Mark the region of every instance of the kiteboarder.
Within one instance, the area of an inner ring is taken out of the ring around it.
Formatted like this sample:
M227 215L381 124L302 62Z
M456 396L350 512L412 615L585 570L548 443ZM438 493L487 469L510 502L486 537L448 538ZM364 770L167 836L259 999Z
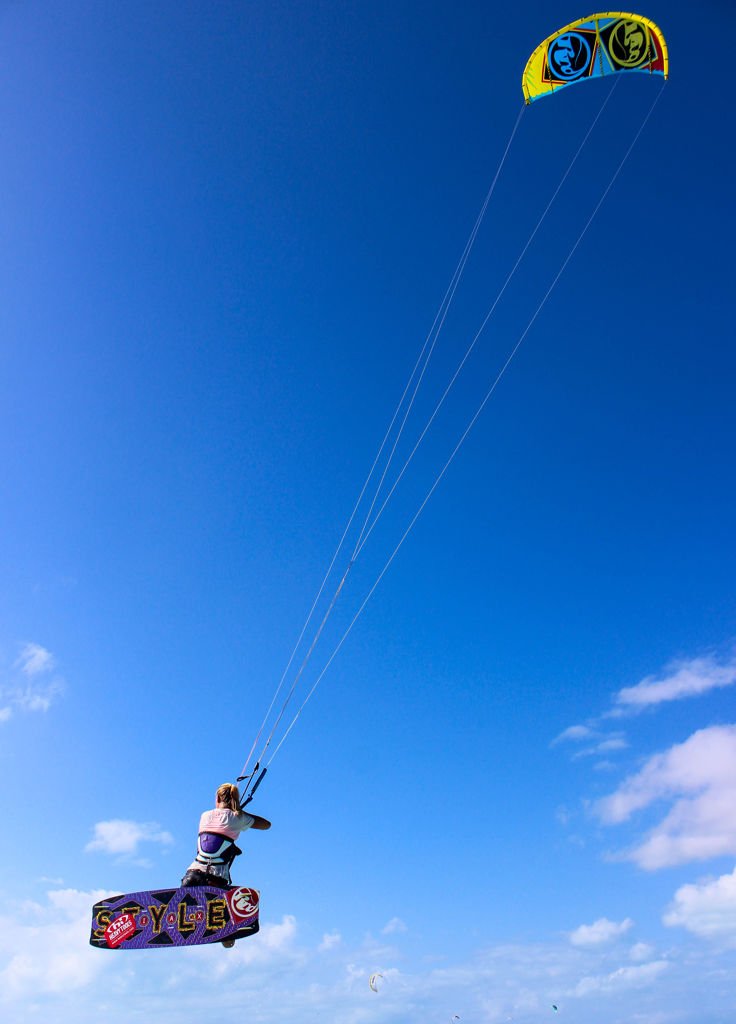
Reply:
M242 811L238 786L226 782L216 790L216 808L204 812L200 818L196 857L187 870L181 881L181 886L214 886L225 889L231 887L230 867L235 857L242 852L235 844L238 835L248 829L268 830L272 823L265 818ZM228 947L234 945L234 940L225 940L222 944Z

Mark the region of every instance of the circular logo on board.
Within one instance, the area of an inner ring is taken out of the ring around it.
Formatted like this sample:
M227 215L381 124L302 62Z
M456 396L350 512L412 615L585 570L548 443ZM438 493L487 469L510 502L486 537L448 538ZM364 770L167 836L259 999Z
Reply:
M242 920L253 917L258 911L259 899L259 895L256 890L245 887L240 887L228 892L227 898L232 917L237 920Z

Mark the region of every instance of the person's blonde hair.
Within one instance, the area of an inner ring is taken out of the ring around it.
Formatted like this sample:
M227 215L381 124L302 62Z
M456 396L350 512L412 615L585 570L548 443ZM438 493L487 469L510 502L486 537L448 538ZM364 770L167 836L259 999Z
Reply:
M216 801L228 809L236 813L241 813L240 796L238 788L235 784L228 783L224 783L216 790Z

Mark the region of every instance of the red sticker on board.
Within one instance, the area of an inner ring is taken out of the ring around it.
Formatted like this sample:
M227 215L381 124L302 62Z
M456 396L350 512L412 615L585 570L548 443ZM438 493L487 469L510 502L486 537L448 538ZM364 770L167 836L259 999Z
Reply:
M107 943L110 948L115 948L132 935L135 934L136 928L134 916L128 912L112 920L105 930L104 935Z
M227 892L227 900L232 918L236 921L241 921L252 917L258 913L259 895L258 891L247 887L240 887Z

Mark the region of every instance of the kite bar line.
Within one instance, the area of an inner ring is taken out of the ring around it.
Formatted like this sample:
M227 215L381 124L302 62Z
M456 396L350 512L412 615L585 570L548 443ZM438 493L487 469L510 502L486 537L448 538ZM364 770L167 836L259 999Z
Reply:
M278 698L295 657L360 506L415 378L418 373L418 378L363 524L356 547L359 545L376 502L398 443L437 342L477 236L526 107L523 103L477 217L426 338L369 471L307 616L246 759L239 781L247 778L247 769ZM316 644L355 560L355 555L350 560L326 613L264 746L259 762L269 745L298 681Z
M651 116L662 94L664 81L632 141L582 229L524 330L517 340L454 448L401 537L342 636L271 755L267 767L271 764L336 656L386 573L428 502L449 468L496 389L578 248L606 198L614 185Z
M453 298L487 208L494 191L526 107L523 103L491 184L461 260L461 270L455 281L449 301L447 302L434 338L401 423L373 499L366 515L350 561L355 560L365 541L364 536L374 508L389 469L415 399L430 361Z
M542 214L498 293L489 310L458 365L443 394L442 394L369 528L365 532L353 555L353 560L359 554L382 515L388 503L440 410L493 314L563 186L607 105L618 83L616 78L613 85L607 94Z

